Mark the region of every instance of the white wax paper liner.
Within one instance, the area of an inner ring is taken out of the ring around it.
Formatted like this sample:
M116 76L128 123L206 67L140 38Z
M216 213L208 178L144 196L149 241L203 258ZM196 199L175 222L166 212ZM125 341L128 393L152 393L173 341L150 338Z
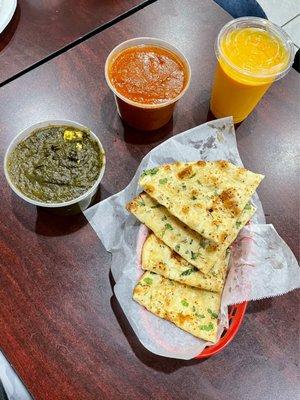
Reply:
M108 251L112 253L112 261L111 270L116 283L114 291L122 309L141 343L153 353L170 358L191 359L200 353L209 343L194 337L176 327L171 323L155 316L132 300L132 291L142 273L139 264L139 255L137 251L140 223L125 210L125 204L141 191L138 185L138 179L144 169L151 168L161 164L182 161L214 160L225 159L237 165L242 165L237 147L232 117L209 122L172 137L155 148L146 155L139 166L132 180L125 189L85 211L85 215ZM222 334L224 327L228 326L227 305L283 294L300 286L300 276L298 264L292 252L276 232L272 225L266 225L263 211L259 197L255 194L252 200L258 209L252 220L252 224L243 229L234 245L230 263L230 269L222 296L218 337Z

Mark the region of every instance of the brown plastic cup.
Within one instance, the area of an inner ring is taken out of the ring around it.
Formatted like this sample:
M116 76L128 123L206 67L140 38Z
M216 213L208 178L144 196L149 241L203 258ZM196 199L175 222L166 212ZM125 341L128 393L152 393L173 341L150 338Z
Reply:
M105 65L105 77L108 85L114 94L118 113L121 118L129 125L137 129L148 131L155 130L166 124L172 117L175 106L177 102L184 94L189 87L191 76L191 69L189 63L184 55L174 46L163 40L149 37L142 37L128 40L115 47L108 56ZM108 71L111 64L119 53L125 49L131 47L140 45L151 45L163 48L175 53L182 62L185 68L186 80L185 86L178 96L166 102L158 104L144 104L136 102L126 98L117 91L110 81Z

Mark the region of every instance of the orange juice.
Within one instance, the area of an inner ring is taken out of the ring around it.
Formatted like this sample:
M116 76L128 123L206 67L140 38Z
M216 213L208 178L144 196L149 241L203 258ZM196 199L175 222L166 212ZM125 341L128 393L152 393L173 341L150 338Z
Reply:
M247 17L233 20L222 29L218 37L215 50L218 60L212 92L210 107L213 114L217 117L233 116L234 123L240 122L248 116L274 81L287 73L291 66L293 59L293 50L292 43L286 33L280 28L266 20L252 17Z

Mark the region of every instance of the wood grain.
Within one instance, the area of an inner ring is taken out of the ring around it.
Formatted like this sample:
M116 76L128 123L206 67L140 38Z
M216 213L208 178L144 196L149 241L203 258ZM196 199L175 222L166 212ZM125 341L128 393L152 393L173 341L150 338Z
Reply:
M299 321L299 295L295 292L276 298L251 303L240 331L230 346L217 356L204 361L193 360L185 362L158 357L146 351L136 338L113 295L110 273L110 257L83 216L68 218L55 217L25 204L11 193L1 170L0 247L0 320L1 326L0 345L36 399L117 400L121 399L240 400L272 399L285 400L297 397L299 386L297 380ZM88 126L98 135L107 152L107 166L101 189L102 199L119 191L129 183L142 157L163 139L206 121L214 65L213 43L218 30L231 18L211 1L159 0L90 40L0 89L0 137L1 159L12 137L27 125L50 118L66 118L79 121ZM123 126L116 113L113 97L105 83L103 73L106 56L115 45L128 38L141 35L157 36L176 44L186 55L192 66L191 87L178 106L173 119L165 128L154 134L135 131ZM298 255L297 192L298 167L295 160L298 134L297 105L297 88L299 77L294 70L287 77L275 84L252 115L237 130L238 146L246 166L267 176L259 192L269 219L293 250Z
M105 24L136 6L144 2L143 0L52 0L19 0L14 17L6 28L0 35L0 83L38 62L44 58L88 33L98 27Z

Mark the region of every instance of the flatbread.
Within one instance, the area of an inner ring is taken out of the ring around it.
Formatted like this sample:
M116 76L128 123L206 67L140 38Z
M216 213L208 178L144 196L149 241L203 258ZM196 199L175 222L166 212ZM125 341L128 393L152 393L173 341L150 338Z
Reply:
M133 299L157 316L170 321L183 330L188 332L197 337L208 341L215 342L217 333L218 317L220 306L220 294L214 293L184 285L147 271L145 272L136 286L133 293Z
M216 262L218 258L224 256L224 250L219 248L216 244L211 244L199 234L189 228L175 217L164 207L160 205L146 193L142 193L134 199L127 205L127 209L131 212L143 223L155 233L162 241L205 274L211 269Z
M245 208L240 220L238 221L230 235L223 244L218 246L213 242L206 239L188 227L174 216L164 207L146 193L142 193L127 204L127 209L132 213L143 223L154 232L154 234L173 250L206 275L218 260L224 260L227 247L234 241L239 231L247 222L255 212L255 208L251 205Z
M218 293L222 292L225 281L229 258L229 253L228 251L224 259L218 260L211 270L205 275L175 252L172 250L153 234L150 234L144 244L142 252L142 268L145 270L151 271L169 279L177 281L183 284Z
M172 164L167 164L144 171L139 182L140 186L152 197L167 208L170 212L189 227L208 239L220 244L230 235L244 208L264 176L234 165L227 161L222 160L214 162L202 161L185 163L179 162Z

